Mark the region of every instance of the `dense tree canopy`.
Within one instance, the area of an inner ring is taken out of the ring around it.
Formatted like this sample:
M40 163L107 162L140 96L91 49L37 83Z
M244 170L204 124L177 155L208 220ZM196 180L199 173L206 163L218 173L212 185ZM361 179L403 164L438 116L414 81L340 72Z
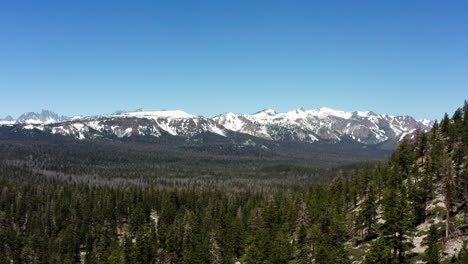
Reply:
M235 171L236 164L226 160L228 170L219 170L220 165L198 165L166 161L151 165L147 162L136 163L119 160L117 170L115 160L92 160L100 155L90 156L88 162L100 165L91 167L74 157L62 157L66 162L53 165L46 159L60 159L54 155L45 155L52 148L40 145L43 150L35 149L34 155L25 160L22 154L10 159L4 158L0 166L0 263L122 263L272 263L351 263L354 259L367 263L411 263L419 259L431 263L440 263L447 241L458 236L466 236L468 187L467 155L468 137L468 108L466 103L450 119L448 115L430 131L418 131L402 140L389 160L355 167L343 167L335 169L312 169L300 166L266 166L251 174L247 174L249 163L239 162L247 167ZM417 226L437 216L443 217L443 223L432 224L425 238L427 248L420 256L412 251L415 246L411 238L415 235ZM444 210L438 211L427 209L439 193L443 199ZM458 256L449 260L455 263L466 263L468 253L465 247ZM368 251L356 252L359 245L368 245ZM233 182L237 175L242 175L242 184ZM301 176L308 175L309 181L296 182ZM337 176L329 181L330 172ZM12 151L18 150L12 143ZM84 175L92 167L92 173Z

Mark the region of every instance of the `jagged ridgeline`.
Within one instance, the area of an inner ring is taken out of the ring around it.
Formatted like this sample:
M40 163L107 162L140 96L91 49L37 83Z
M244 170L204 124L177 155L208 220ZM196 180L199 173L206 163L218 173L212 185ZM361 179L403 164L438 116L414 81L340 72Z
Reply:
M135 163L128 168L123 165L128 161L115 156L105 159L102 155L93 156L85 162L97 163L96 167L117 166L116 161L122 165L103 178L120 179L124 184L107 183L96 174L77 175L89 169L80 169L80 159L68 159L67 154L88 156L86 150L62 152L65 163L55 165L56 172L39 166L33 154L27 161L22 155L15 156L0 164L0 263L299 263L468 263L467 234L467 187L468 105L466 103L451 116L447 115L428 132L419 131L415 137L403 139L389 159L375 164L360 166L351 176L344 167L328 184L307 184L301 188L291 187L283 183L283 188L255 188L258 182L251 183L250 187L236 188L234 184L224 189L215 184L202 184L183 187L184 179L178 179L181 185L138 180L139 166ZM292 167L271 166L262 169L262 177L279 177ZM196 176L213 182L220 181L217 177L207 177L217 171L212 167L203 167L204 171ZM175 170L158 171L153 177L165 172L164 181L169 181ZM45 145L36 145L38 154L50 151ZM9 141L3 148L18 148L17 144ZM122 144L116 143L112 147L117 154ZM30 142L20 140L19 144L26 149ZM168 159L161 166L165 168L174 160ZM96 162L94 157L103 157L104 161ZM62 140L51 142L62 147ZM237 175L235 171L229 177L234 180ZM307 174L300 166L296 171ZM133 149L125 149L131 155Z

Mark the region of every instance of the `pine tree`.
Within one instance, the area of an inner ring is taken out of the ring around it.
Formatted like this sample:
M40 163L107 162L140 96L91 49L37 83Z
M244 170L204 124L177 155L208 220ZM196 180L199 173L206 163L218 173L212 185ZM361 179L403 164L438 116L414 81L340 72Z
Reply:
M441 132L444 136L448 136L450 128L450 121L449 117L447 113L446 112L442 120L441 121L440 126Z
M411 220L410 208L408 207L405 187L403 186L398 189L390 185L385 192L382 203L383 209L383 217L385 222L382 226L382 233L385 242L392 250L392 260L403 264L407 259L405 254L407 250L409 250L412 245L407 241L406 237L410 231L412 219Z
M425 158L428 148L428 138L427 133L423 131L420 131L419 130L417 140L418 138L418 145L417 143L418 149L418 156L421 160L421 167L424 167L425 163Z
M308 249L309 245L307 237L307 232L305 226L301 225L298 232L297 233L297 238L295 242L295 246L297 250L297 254L295 258L297 264L304 264L310 262L308 261L309 257L309 253L310 253Z
M445 173L443 180L443 184L444 190L446 214L445 217L445 237L443 241L442 251L445 251L446 242L448 241L451 231L450 217L453 200L454 192L454 182L452 164L452 160L448 154L444 159L443 166Z
M369 181L368 186L366 193L364 197L364 200L361 205L361 210L359 213L362 217L363 224L367 231L367 236L372 236L374 232L374 224L376 223L377 209L377 198L375 188L373 183Z
M388 264L392 263L392 255L391 251L392 249L387 245L386 241L382 235L381 237L371 243L371 246L369 251L365 257L364 264Z
M426 256L426 260L428 264L438 264L440 263L440 259L439 254L440 246L438 242L439 238L438 230L437 229L435 225L431 225L429 232L426 238L428 247L425 251Z

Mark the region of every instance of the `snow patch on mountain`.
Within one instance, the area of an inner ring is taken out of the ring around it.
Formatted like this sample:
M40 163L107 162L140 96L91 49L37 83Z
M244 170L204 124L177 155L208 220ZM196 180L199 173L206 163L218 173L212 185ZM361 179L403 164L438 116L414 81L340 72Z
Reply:
M278 113L271 109L261 111L251 115L228 113L212 118L228 129L233 131L275 140L288 139L304 141L317 141L321 139L336 141L341 141L343 136L348 136L358 142L366 144L377 144L388 140L397 137L401 138L408 134L412 133L418 128L428 130L430 123L426 122L419 122L408 116L401 116L379 115L371 111L361 111L349 112L322 107L317 109L307 110L303 108L299 108L283 113Z
M325 118L331 116L339 117L344 119L348 119L352 117L353 114L352 113L339 110L337 110L325 107L322 107L320 108L307 111L307 113L313 116L321 118Z
M309 110L298 108L287 112L279 113L272 109L266 109L250 115L229 112L211 118L195 115L179 110L145 111L141 110L130 112L121 111L108 115L86 116L77 116L67 119L52 112L44 110L40 113L25 113L16 120L10 117L0 120L0 125L18 125L26 129L37 129L55 134L70 136L80 139L106 137L114 137L121 138L135 136L145 136L160 137L164 135L180 136L189 138L204 133L211 133L225 137L229 135L229 131L245 134L269 140L314 142L324 140L334 142L341 141L346 138L364 144L378 144L393 139L397 141L419 129L427 130L433 123L428 120L416 120L409 116L396 116L377 114L371 111L360 111L348 112L325 107Z
M156 119L161 118L185 119L195 118L199 118L199 116L193 115L180 110L175 110L171 111L165 110L163 111L147 111L127 112L123 113L114 115L115 116L127 116L145 118L152 118Z
M23 124L48 124L53 123L67 119L67 117L61 116L51 111L47 110L42 110L40 113L30 112L25 113L20 116L16 119L16 123Z
M426 126L429 127L433 125L434 121L427 119L420 119L422 120L417 120L417 121Z

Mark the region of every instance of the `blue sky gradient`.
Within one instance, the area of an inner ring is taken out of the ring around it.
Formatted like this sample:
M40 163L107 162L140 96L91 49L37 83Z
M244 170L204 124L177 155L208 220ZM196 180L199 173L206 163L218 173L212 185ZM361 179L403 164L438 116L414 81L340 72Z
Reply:
M118 109L133 110L140 107L146 110L179 109L209 117L224 112L250 113L267 108L284 111L300 107L308 109L325 106L342 110L372 110L379 113L396 114L408 114L418 118L440 119L444 111L452 112L468 98L468 1L319 1L203 1L0 1L0 117L10 114L15 117L24 112L49 109L65 115L85 115L110 113Z

